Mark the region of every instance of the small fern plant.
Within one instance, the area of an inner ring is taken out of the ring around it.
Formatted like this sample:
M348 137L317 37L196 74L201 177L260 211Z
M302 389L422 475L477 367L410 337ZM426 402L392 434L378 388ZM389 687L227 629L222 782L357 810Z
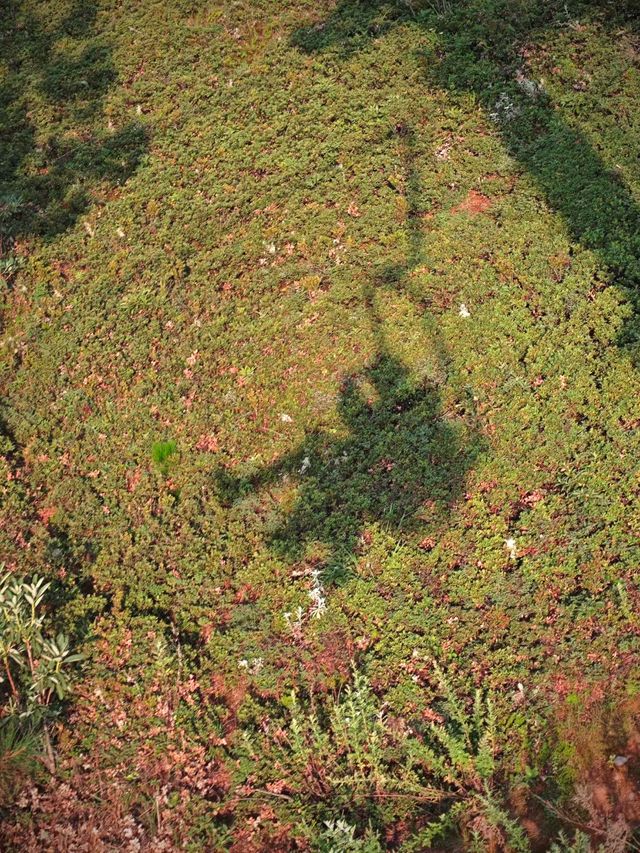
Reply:
M318 795L344 791L354 795L366 795L385 785L387 774L384 751L388 736L385 718L364 675L354 671L354 683L346 687L343 695L322 713L312 707L308 713L303 710L295 693L290 697L291 721L289 732L289 741L295 764L307 779L312 792Z
M496 745L495 741L496 725L492 700L490 696L484 697L479 689L475 691L471 714L466 703L458 697L438 665L434 663L434 672L444 698L443 709L443 722L430 722L423 739L410 739L407 744L409 753L417 763L422 763L439 779L463 791L475 790L483 791L490 782L496 770Z

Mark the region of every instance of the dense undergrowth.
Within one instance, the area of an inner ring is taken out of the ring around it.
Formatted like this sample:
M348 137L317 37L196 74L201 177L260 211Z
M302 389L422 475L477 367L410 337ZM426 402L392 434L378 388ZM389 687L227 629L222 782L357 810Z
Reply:
M64 714L54 728L55 774L29 767L30 780L4 804L0 844L7 850L631 850L640 816L640 581L640 399L638 293L640 270L640 27L635 3L538 0L361 0L120 3L116 0L4 0L0 4L0 281L2 297L0 559L7 571L50 579L48 619L83 655ZM17 746L13 728L4 739L6 756Z

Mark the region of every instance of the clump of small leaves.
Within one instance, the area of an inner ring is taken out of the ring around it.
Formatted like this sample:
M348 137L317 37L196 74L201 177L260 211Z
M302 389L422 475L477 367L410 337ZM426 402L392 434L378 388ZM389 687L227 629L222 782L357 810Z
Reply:
M315 843L315 849L320 853L361 853L381 853L382 847L377 838L369 832L362 838L356 836L356 827L343 819L324 821L324 826Z
M13 278L23 265L24 262L22 258L15 255L9 254L4 257L0 257L0 282L3 282L9 285Z
M152 446L151 455L153 461L163 476L167 477L171 458L177 453L177 443L173 440L156 441Z

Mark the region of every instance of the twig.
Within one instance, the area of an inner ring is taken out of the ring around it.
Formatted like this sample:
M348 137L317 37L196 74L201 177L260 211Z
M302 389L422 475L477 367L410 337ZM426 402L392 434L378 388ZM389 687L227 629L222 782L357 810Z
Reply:
M561 819L585 831L594 833L601 836L606 835L605 831L594 826L574 819L570 817L546 800L538 795L534 794L532 796L545 806L551 812Z

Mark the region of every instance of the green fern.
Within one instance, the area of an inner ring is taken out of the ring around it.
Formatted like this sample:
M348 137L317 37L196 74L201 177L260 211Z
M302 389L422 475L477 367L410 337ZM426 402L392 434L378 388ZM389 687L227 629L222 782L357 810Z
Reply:
M591 844L588 835L578 830L571 840L564 832L560 832L557 841L552 844L549 853L590 853L591 849Z

